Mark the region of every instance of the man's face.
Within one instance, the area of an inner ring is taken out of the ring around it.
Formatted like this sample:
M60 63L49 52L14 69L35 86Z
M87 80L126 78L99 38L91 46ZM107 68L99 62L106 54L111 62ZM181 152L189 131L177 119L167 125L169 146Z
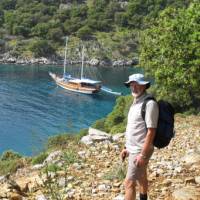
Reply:
M140 85L136 82L131 82L130 84L130 88L133 96L136 97L138 97L142 95L146 88L146 85Z

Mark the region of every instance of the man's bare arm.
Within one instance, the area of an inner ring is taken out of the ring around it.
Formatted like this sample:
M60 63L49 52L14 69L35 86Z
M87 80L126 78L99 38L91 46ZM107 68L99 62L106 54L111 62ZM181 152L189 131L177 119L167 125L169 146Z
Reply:
M152 147L156 131L156 128L148 128L147 133L143 147L141 153L141 155L145 156L144 157L148 155Z

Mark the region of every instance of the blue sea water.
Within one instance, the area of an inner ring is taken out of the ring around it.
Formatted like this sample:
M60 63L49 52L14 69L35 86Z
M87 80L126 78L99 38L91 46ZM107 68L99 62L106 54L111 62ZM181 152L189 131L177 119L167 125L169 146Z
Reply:
M61 88L56 86L52 79L48 76L48 70L62 75L62 67L56 66L38 66L0 65L0 153L6 150L11 149L24 155L32 155L41 151L45 142L49 136L67 132L72 133L78 132L81 128L87 128L96 120L106 116L112 110L116 100L116 96L110 94L102 93L93 96L89 95L79 94L67 91ZM130 74L134 72L133 68L114 69L112 68L100 68L102 69L91 68L92 73L96 74L96 78L102 80L104 85L116 91L126 94L130 91L123 86L123 83ZM71 71L78 71L78 68L74 67Z

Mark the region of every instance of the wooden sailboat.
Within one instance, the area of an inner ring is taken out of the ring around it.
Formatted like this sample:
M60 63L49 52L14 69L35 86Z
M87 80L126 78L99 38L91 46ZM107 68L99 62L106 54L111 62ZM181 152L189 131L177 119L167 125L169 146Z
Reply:
M91 80L93 79L84 78L83 74L84 70L84 46L82 49L82 60L81 73L81 77L79 78L72 77L71 75L66 73L66 66L67 48L68 38L66 38L65 56L64 61L64 70L63 77L60 77L53 73L49 72L49 74L56 83L59 86L67 90L79 93L89 94L93 94L98 93L101 89L101 85L102 87L101 81Z

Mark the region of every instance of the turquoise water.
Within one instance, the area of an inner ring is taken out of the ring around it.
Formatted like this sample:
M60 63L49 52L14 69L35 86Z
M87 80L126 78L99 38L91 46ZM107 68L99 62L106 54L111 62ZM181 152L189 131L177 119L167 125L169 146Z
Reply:
M61 88L57 87L48 74L48 70L62 75L62 67L44 66L29 66L7 65L0 65L0 153L6 150L11 149L25 155L33 155L42 149L45 142L49 136L66 132L74 133L80 130L80 129L89 127L94 121L103 117L112 111L116 98L115 96L109 94L103 93L93 96L69 92ZM116 69L100 68L102 69L91 68L92 73L96 74L96 78L102 80L104 85L113 89L116 91L126 94L130 91L123 86L123 83L134 70L130 68L122 69ZM79 68L75 67L71 71L79 71Z

